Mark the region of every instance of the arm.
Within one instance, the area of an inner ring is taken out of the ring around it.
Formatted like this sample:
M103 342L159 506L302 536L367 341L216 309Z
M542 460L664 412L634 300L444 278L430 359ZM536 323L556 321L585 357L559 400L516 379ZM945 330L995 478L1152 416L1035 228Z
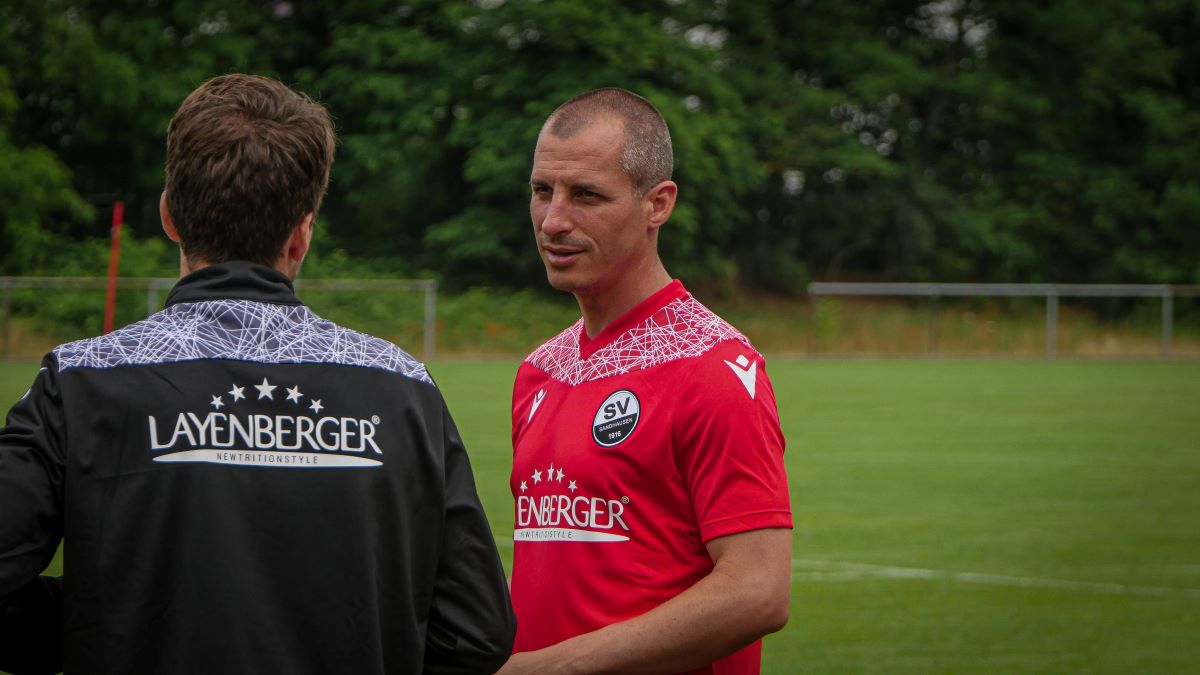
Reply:
M0 429L0 521L0 667L14 673L53 673L62 669L62 580L37 577L52 559L62 535L62 495L65 470L63 458L63 416L53 360L48 358L30 390L10 409L5 426Z
M427 634L425 673L474 673L493 672L502 665L511 653L515 630L515 622L508 591L508 585L491 530L478 497L465 448L448 412L443 408L445 431L445 522Z
M702 667L782 628L787 623L790 601L791 530L785 529L760 529L722 537L708 542L707 547L715 565L711 573L684 592L643 615L565 641L539 651L515 654L501 673L507 675L522 673L637 673L678 672Z

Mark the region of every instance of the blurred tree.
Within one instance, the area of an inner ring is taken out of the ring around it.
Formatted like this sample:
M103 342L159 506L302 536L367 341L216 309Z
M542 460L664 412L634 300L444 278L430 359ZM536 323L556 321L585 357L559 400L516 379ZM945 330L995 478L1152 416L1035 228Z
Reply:
M22 47L31 42L30 36L42 33L39 24L65 22L52 9L30 2L24 13L15 13L0 19L0 270L5 274L43 270L54 266L57 249L69 237L71 227L89 221L92 211L73 186L71 172L55 151L14 131L22 101L12 77L13 68L25 73L27 53ZM39 103L47 97L35 93L33 103Z
M581 91L607 84L635 89L659 106L672 128L682 200L661 244L673 272L723 288L736 281L792 292L810 278L1200 282L1200 12L1194 0L1075 0L1033 5L1015 0L937 0L926 3L687 0L551 3L532 0L356 0L335 4L282 0L92 0L13 0L0 19L0 174L3 264L14 272L55 266L54 237L61 244L105 235L108 204L124 197L136 235L156 238L166 122L187 92L211 75L239 70L274 75L329 105L342 141L322 219L322 252L384 261L398 275L434 273L450 284L541 285L527 214L527 178L537 129L556 104Z
M466 284L484 281L534 282L541 277L527 216L527 180L536 134L546 115L568 97L597 86L616 85L636 90L661 107L672 129L677 155L677 177L686 196L663 243L676 269L699 275L730 271L723 246L747 219L743 205L761 177L743 128L750 115L739 93L712 65L720 59L717 46L690 42L677 31L663 30L664 12L646 11L642 3L601 0L585 5L517 0L509 2L430 2L407 5L400 11L366 10L361 18L341 14L314 85L344 124L339 179L354 189L336 194L337 221L353 220L358 237L350 246L358 252L412 252L417 265L442 273L451 283Z
M1041 279L1099 281L1198 282L1200 274L1200 132L1200 5L1186 0L1128 3L1117 0L1074 1L1032 7L1020 2L995 2L993 11L1004 38L996 40L989 56L998 82L982 103L990 113L984 121L999 147L995 192L980 195L979 210L1035 251L1029 274Z

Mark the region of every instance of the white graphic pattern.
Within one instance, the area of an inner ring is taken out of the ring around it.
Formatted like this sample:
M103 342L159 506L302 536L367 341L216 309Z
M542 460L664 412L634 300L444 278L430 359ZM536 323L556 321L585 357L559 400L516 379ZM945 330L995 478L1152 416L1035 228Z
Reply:
M433 384L422 363L387 341L350 330L321 318L304 306L289 306L240 300L217 300L176 304L143 320L106 335L65 344L55 349L60 371L72 368L108 368L126 365L144 365L206 359L229 359L271 364L286 363L325 363L369 367L398 373L422 382ZM241 399L241 386L228 393Z
M579 338L583 323L582 319L546 343L527 358L527 362L545 372L549 377L572 386L659 365L680 359L700 356L725 340L735 340L754 350L748 339L733 327L689 295L670 303L584 360L580 358Z

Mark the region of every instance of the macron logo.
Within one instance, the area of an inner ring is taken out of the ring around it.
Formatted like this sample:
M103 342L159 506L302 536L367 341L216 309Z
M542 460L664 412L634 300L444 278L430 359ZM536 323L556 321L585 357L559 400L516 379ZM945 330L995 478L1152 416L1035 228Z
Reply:
M743 355L738 355L736 362L724 361L738 378L745 388L752 399L755 399L756 372L757 364L752 362Z
M533 401L527 422L532 420L532 418L540 406L545 396L545 390L543 389L537 392Z

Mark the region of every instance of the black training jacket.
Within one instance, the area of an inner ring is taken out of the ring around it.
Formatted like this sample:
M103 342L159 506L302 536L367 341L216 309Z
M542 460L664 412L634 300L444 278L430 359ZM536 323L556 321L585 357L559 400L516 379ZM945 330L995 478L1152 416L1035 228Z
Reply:
M169 295L165 311L104 336L62 345L46 357L30 391L12 409L0 434L0 669L42 673L59 665L57 625L62 625L61 661L69 674L371 673L491 673L510 654L515 625L503 572L460 436L426 368L394 345L320 319L297 299L286 276L266 267L236 262L207 267L182 279ZM39 577L61 540L65 540L63 585Z

